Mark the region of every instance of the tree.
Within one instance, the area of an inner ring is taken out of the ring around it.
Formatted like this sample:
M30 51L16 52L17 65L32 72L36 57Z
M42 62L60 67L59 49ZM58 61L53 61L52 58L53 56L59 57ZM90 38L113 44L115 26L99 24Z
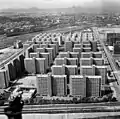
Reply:
M24 100L24 102L25 104L29 104L29 101L28 100Z
M113 102L116 102L117 101L116 97L114 97L110 100Z
M108 98L107 95L104 95L102 98L103 103L104 102L108 102Z
M108 100L111 101L112 99L113 93L111 93L106 96L108 96Z
M37 104L37 98L34 98L33 100L34 104Z
M63 98L61 101L61 104L65 104L65 100Z
M75 96L73 99L73 103L77 104L75 103L77 103L77 98Z
M94 99L94 103L98 103L99 101L98 97L95 97Z
M86 103L87 101L87 97L83 97L81 100L82 103Z
M56 100L57 105L58 104L60 104L60 101L58 97Z

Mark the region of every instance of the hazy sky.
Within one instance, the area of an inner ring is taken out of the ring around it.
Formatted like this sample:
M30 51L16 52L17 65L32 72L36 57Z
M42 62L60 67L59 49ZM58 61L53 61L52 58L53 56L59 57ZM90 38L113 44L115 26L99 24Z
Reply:
M107 2L111 1L115 2L116 1L120 1L118 0L0 0L0 9L7 8L28 8L32 7L45 8L63 8L73 6L75 5L80 6L84 6L88 5L86 6L92 5L97 6L103 3L105 2L103 1L107 1Z
M26 8L31 7L46 8L59 8L57 7L61 8L68 7L76 5L81 5L88 4L90 2L97 1L101 1L99 0L0 0L0 9L5 8Z

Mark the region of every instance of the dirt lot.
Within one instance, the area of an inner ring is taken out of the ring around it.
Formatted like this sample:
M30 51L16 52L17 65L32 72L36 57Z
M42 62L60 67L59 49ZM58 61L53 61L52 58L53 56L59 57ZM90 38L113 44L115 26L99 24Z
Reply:
M16 84L17 86L20 85L31 86L36 87L36 76L26 76L18 80Z

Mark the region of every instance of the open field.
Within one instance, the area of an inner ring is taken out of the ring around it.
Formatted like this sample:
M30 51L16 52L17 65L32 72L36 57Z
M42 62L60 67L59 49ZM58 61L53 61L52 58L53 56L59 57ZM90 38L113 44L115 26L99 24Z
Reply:
M15 41L17 40L21 40L22 42L26 42L24 41L28 40L32 38L37 34L39 33L37 32L35 33L33 33L21 35L17 36L11 37L0 36L0 49L1 49L12 46Z
M32 33L16 36L12 37L8 37L1 35L0 38L0 49L1 49L12 46L15 41L17 40L21 40L23 42L27 41L25 40L30 40L32 38L36 35L40 33L41 32L34 32L36 33ZM53 29L49 29L45 31L42 32L63 32L61 33L73 31L77 30L85 28L83 27L88 27L85 25L81 25L83 26L76 26L68 27Z

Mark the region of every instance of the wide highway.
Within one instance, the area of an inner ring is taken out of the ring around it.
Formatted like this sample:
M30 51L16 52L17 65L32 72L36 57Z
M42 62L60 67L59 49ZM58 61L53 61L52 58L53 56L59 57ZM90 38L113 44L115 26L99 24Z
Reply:
M113 111L112 112L116 111L116 112L120 111L120 103L118 102L112 103L106 102L108 103L89 103L73 104L56 104L40 105L24 105L22 112L23 113L33 113L31 112L40 113L38 112L45 113L54 113L58 112L56 113L65 112L102 112L111 111L109 112ZM6 106L1 106L0 109L0 114L3 114L4 112L4 108L8 107Z

